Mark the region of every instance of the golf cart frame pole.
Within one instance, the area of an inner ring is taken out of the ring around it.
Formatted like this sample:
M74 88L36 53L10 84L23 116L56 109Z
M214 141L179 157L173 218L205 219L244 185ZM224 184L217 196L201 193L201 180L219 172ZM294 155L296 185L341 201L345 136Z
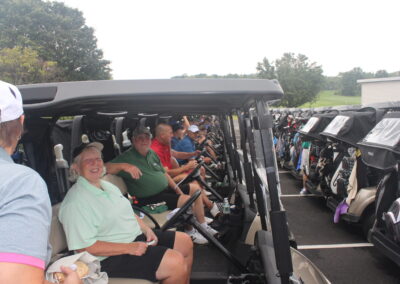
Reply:
M250 208L255 209L254 192L254 182L252 172L252 168L251 163L249 160L246 144L247 137L245 124L244 119L244 115L241 110L237 110L237 114L239 125L240 135L241 139L240 146L242 150L243 154L243 159L244 163L243 163L246 186L249 197L250 205L249 203Z
M257 148L261 148L260 143L256 143L256 139L254 135L256 131L252 132L253 126L252 122L250 118L246 118L245 121L246 135L248 140L251 158L252 164L250 167L252 169L254 180L253 178L252 184L254 187L254 191L256 195L257 209L258 213L260 217L261 226L262 230L268 231L267 216L267 206L265 200L265 194L261 186L261 182L258 177L258 174L255 168L259 167L260 161L259 162L260 156L257 155Z
M234 176L232 177L231 175L229 170L227 171L229 179L229 182L232 183L232 178L236 183L236 173L234 167L235 167L234 162L234 157L232 151L232 137L230 134L229 129L227 123L227 119L226 114L225 114L221 116L222 128L223 135L225 144L225 148L229 159L229 163L227 163L228 167L231 167ZM224 160L228 161L228 158Z
M242 183L243 177L241 166L240 159L239 155L237 151L238 147L236 137L236 133L234 125L233 114L236 111L233 111L229 116L231 127L232 138L234 147L234 161L236 171L236 175L238 179L239 182Z
M257 116L255 117L256 127L260 132L264 157L266 174L271 207L270 214L270 222L271 222L277 266L281 279L282 284L290 283L290 278L293 273L293 268L288 235L286 212L282 210L279 195L279 178L277 170L277 165L273 140L272 128L273 126L273 118L269 113L267 104L262 100L256 100L256 110Z

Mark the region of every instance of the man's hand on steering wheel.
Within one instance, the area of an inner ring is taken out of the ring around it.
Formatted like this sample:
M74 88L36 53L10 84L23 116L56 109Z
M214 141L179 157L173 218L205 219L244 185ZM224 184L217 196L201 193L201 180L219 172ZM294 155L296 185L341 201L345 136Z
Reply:
M185 165L186 171L191 170L195 168L196 168L197 164L198 164L196 160L191 160Z

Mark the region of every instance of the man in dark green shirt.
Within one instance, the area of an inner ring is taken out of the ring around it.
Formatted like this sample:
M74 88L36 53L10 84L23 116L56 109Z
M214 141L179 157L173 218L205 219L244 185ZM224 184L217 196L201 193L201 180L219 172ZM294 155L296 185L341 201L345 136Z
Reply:
M150 148L151 142L151 134L148 128L142 127L137 127L133 133L132 140L132 148L128 150L105 165L109 174L117 174L123 178L130 194L136 196L140 205L154 204L165 201L169 209L174 209L182 206L196 190L191 190L187 185L180 188L165 171L156 153ZM198 221L213 235L218 232L207 225L204 214L204 207L201 197L195 201L193 211ZM206 239L198 233L195 229L191 228L187 233L192 236L194 243L207 243Z

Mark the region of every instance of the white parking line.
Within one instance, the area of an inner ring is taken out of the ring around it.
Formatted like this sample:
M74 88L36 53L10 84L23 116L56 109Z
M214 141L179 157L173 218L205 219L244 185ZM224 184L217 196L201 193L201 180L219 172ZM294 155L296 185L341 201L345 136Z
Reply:
M371 247L374 245L370 243L353 243L351 244L330 244L312 245L301 245L297 246L298 250L320 249L324 249L343 248L348 248L367 247Z
M280 196L283 197L315 197L317 196L318 198L318 195L312 194L303 194L305 195L297 194L284 194Z

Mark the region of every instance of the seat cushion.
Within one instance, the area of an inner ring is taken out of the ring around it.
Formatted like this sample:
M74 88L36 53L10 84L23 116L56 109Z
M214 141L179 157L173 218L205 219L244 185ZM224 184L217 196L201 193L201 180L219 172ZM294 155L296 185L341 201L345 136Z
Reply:
M164 222L165 224L167 220L167 216L170 211L171 210L167 210L167 211L161 213L155 214L151 214L151 215L157 222L160 226L160 227L164 225ZM154 228L154 225L152 221L146 215L142 220L144 221L146 225L147 225L151 228Z
M58 214L61 203L58 203L52 207L52 215L51 230L50 234L49 241L52 247L52 257L53 257L57 254L67 249L67 245L66 238L62 225L59 221L58 218Z
M124 181L121 177L114 175L110 174L106 174L102 179L111 183L118 187L123 195L127 194L127 187Z

